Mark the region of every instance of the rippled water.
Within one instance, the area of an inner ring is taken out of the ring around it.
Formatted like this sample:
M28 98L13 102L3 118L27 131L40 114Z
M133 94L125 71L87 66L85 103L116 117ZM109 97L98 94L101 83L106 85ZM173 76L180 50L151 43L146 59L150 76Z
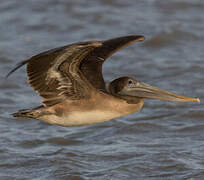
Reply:
M200 0L168 0L164 1L158 0L135 1L111 0L88 1L76 0L49 0L45 1L37 0L1 0L0 7L0 116L0 179L70 179L74 180L89 179L105 179L109 180L140 179L156 180L161 179L204 179L204 106L203 101L204 75L204 2ZM78 41L93 40L102 40L129 34L141 34L146 36L146 42L138 43L127 48L111 57L104 65L104 72L107 83L117 77L127 75L167 90L171 90L186 95L200 97L202 103L176 103L148 100L141 111L131 115L100 124L81 127L64 127L48 125L33 119L12 118L9 114L19 109L33 107L39 105L40 97L27 85L26 80L25 68L18 71L8 79L3 78L6 74L16 63L44 50Z

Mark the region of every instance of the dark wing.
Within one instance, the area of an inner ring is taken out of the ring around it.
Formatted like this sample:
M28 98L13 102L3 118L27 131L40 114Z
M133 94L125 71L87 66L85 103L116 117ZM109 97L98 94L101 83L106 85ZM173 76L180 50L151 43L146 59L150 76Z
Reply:
M50 106L62 101L62 100L66 98L73 99L78 99L82 98L89 97L90 88L94 88L106 91L105 87L105 83L102 74L102 65L105 60L115 52L124 47L135 42L144 40L144 36L125 36L100 42L98 41L93 41L81 43L78 43L58 48L44 52L18 64L14 69L9 72L7 76L8 76L23 65L27 64L27 68L28 80L32 87L44 98L43 103L48 106Z
M81 61L92 51L97 47L102 45L102 43L97 41L91 41L93 42L79 43L70 45L59 48L54 49L40 54L20 63L16 68L9 73L10 74L17 69L23 65L27 64L28 81L33 89L38 92L40 96L44 98L42 102L46 105L50 106L60 102L66 98L71 99L75 99L88 98L90 94L90 88L93 88L89 81L84 77L82 73L79 69Z
M133 35L129 36L125 36L107 40L106 41L102 41L102 46L95 48L89 55L84 58L81 64L81 70L86 78L88 79L95 88L105 91L105 84L102 73L102 65L106 59L112 55L112 54L126 46L134 43L139 41L143 41L144 40L144 36L138 35Z

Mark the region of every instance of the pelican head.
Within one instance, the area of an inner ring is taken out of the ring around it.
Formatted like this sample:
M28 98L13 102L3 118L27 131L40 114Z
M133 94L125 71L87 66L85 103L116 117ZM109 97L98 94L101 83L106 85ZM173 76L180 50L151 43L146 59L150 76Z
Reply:
M139 81L130 77L121 77L117 79L116 79L110 83L109 88L110 93L113 95L123 99L127 100L128 103L134 103L132 104L139 102L139 100L145 98L161 100L168 101L178 102L182 102L193 101L199 102L201 101L197 98L193 98L185 96L179 95L178 94L163 90L145 83Z

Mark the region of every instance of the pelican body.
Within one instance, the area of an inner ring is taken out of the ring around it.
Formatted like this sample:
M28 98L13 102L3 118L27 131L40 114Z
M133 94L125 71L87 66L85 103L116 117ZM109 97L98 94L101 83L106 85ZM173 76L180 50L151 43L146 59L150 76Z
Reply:
M31 86L43 99L42 101L43 105L33 109L21 110L13 114L13 116L18 117L35 118L51 124L54 124L64 126L76 126L85 125L103 122L135 112L142 108L145 98L157 99L160 100L180 102L195 101L199 102L199 99L180 95L154 87L130 77L121 77L113 81L106 87L102 73L102 65L107 58L120 49L126 46L139 41L143 41L145 37L138 35L131 36L120 37L103 41L95 41L81 42L53 49L39 54L19 63L15 68L8 73L8 76L22 66L26 64L27 68L28 81Z

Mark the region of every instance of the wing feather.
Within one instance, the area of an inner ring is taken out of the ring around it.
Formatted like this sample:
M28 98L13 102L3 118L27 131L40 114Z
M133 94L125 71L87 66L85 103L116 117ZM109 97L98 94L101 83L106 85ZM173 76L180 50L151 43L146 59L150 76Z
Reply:
M35 56L27 62L27 67L28 81L33 89L38 92L38 94L44 98L42 102L47 106L50 106L60 102L66 98L71 99L78 99L82 98L89 97L89 91L91 86L87 79L84 77L79 68L80 64L84 57L85 57L96 47L100 46L102 43L95 41L91 42L85 43L80 43L68 46L59 53L53 57L49 57L47 53L40 56Z
M101 90L106 91L105 84L102 73L102 65L106 59L110 56L115 52L124 47L135 42L144 40L143 36L134 36L125 36L107 40L105 41L92 41L80 43L77 43L53 49L39 54L19 63L15 68L8 73L7 77L23 65L27 64L28 81L33 89L38 92L38 94L44 98L42 102L47 106L50 106L60 102L66 98L74 100L89 97L90 93L90 89L93 88Z

